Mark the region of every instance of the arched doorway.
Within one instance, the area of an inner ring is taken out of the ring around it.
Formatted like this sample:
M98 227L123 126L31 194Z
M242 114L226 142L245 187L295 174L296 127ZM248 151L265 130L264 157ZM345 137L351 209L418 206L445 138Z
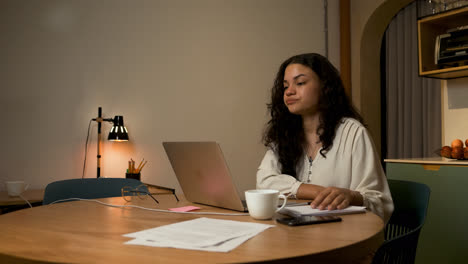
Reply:
M360 54L360 106L361 112L368 125L369 130L375 142L378 153L381 153L381 101L380 88L381 84L380 67L380 56L382 41L385 31L394 16L403 8L415 0L387 0L378 7L369 18L364 28L361 41Z

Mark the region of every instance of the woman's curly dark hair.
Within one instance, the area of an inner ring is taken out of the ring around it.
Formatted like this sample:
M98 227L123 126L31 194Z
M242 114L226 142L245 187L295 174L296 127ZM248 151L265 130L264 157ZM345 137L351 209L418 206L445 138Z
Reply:
M267 105L271 117L266 126L263 136L263 142L265 146L273 147L279 157L282 173L296 177L296 169L298 164L302 159L306 142L301 116L290 113L283 100L284 90L284 75L286 67L291 64L300 64L310 68L316 73L320 80L321 89L320 90L318 110L320 114L319 123L317 130L322 147L320 154L326 158L325 154L332 146L336 131L340 121L344 117L349 117L354 118L363 123L363 119L353 106L346 94L338 70L329 62L327 58L315 53L310 53L293 56L282 63L278 71L271 93L271 102Z

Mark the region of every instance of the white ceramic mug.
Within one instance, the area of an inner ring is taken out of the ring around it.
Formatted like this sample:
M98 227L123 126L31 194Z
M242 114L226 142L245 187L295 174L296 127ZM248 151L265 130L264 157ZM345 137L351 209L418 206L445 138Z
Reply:
M23 181L8 181L4 184L6 184L7 190L9 196L14 197L21 195L29 186L29 184L25 184L25 182Z
M276 190L268 190L251 190L245 191L245 196L249 213L252 218L259 220L264 220L271 219L275 213L282 209L286 205L287 201L287 197ZM283 204L279 209L278 206L278 199L283 199Z

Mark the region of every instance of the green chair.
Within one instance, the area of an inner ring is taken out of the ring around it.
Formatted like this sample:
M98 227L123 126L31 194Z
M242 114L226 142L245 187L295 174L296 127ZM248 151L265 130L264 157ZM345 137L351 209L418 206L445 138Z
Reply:
M52 182L46 186L44 194L43 205L46 205L61 200L73 198L90 199L113 197L117 197L122 195L121 189L126 186L133 188L139 187L138 190L144 192L149 193L147 187L139 180L128 178L86 178L84 179L71 179Z
M377 251L372 263L414 263L415 259L418 240L421 229L425 221L429 200L430 192L430 188L426 185L422 183L389 179L388 181L394 204L394 211L384 230L385 238L384 242Z

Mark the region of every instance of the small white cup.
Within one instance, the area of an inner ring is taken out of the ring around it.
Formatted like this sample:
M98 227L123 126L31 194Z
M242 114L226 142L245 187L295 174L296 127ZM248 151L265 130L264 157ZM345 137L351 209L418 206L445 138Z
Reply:
M271 219L275 213L282 209L286 205L287 201L287 197L276 190L268 190L251 190L245 191L245 196L249 213L252 218L259 220L264 220ZM283 205L279 208L277 207L279 199L283 199Z
M4 184L6 184L8 195L11 197L16 197L22 194L29 186L29 184L25 184L25 182L23 181L8 181Z

